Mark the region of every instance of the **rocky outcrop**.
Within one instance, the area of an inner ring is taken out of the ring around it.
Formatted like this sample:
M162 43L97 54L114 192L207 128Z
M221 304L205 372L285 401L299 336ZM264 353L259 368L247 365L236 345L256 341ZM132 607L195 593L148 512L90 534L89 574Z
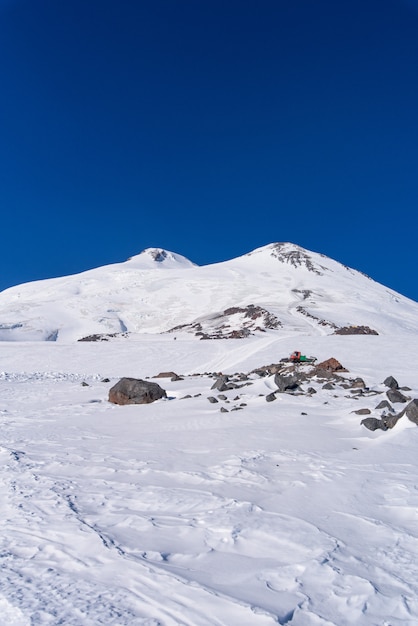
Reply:
M332 357L320 363L315 366L315 371L317 374L323 371L328 372L347 372L348 370L344 368L338 360Z
M162 398L166 398L166 392L158 384L140 379L128 378L121 378L109 391L109 402L120 405L133 404L148 404Z
M375 330L367 326L359 325L361 326L347 326L338 328L333 334L338 335L378 335L379 333Z
M246 306L239 306L231 307L219 313L207 316L189 324L179 325L166 332L172 333L181 331L191 333L200 339L206 340L211 339L238 339L247 337L257 332L264 332L268 329L275 329L280 328L282 324L276 316L260 306L250 304Z
M109 333L95 334L84 337L77 340L79 342L95 342L108 341L115 338L120 337L124 338L128 337L128 333L124 332L125 333Z

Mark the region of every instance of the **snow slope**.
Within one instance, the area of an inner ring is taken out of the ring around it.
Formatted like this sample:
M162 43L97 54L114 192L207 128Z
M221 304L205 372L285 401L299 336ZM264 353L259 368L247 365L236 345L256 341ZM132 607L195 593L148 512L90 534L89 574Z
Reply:
M230 261L198 268L182 256L158 249L147 250L129 261L72 276L18 286L0 293L0 462L0 626L273 626L415 626L418 622L418 493L417 426L404 414L393 429L370 431L361 424L363 414L380 419L388 409L377 406L388 397L384 379L394 375L407 399L418 399L418 384L413 356L418 353L418 304L332 260L290 244L272 244ZM277 393L273 375L261 376L253 371L279 361L297 349L322 361L334 356L346 369L341 382L328 386L317 376L303 384L303 393ZM108 402L109 388L122 377L149 378L164 387L168 398L149 405L116 406ZM234 379L235 388L220 392L212 386L220 372ZM248 330L240 340L198 341L199 333L225 336ZM368 325L376 334L334 334L340 327ZM74 341L92 333L117 333L110 341ZM363 378L365 389L350 387L356 378ZM179 374L178 380L157 375L169 371ZM399 414L406 404L392 403L391 410Z
M130 341L89 343L3 342L0 357L1 474L0 619L1 626L101 626L268 626L279 623L294 626L412 626L418 623L417 427L404 416L392 431L369 431L359 424L362 418L352 411L365 407L378 417L377 403L386 397L383 379L393 374L411 397L418 397L416 370L405 358L405 352L418 353L418 335L401 330L395 335L364 336L304 335L284 337L272 332L236 341L173 341L172 335L139 335ZM246 372L276 361L298 347L322 360L333 355L347 368L346 378L362 377L375 395L357 395L316 386L315 395L278 394L275 402L266 402L266 395L275 389L273 377L249 376L252 384L220 394L212 388L212 372ZM172 369L184 379L153 378L167 390L168 398L149 405L114 406L107 401L108 390L121 376L150 377ZM208 396L216 396L218 403L209 403Z
M77 275L35 282L17 286L0 293L0 340L7 341L37 340L72 341L96 334L156 334L176 328L176 333L195 334L200 329L207 334L246 329L251 333L265 330L263 319L253 320L243 310L223 319L225 310L256 305L277 320L276 332L283 337L290 333L329 334L344 326L366 326L379 333L391 334L400 328L418 332L418 304L375 282L364 275L320 254L310 252L290 243L269 245L230 261L199 267L177 254L158 249L148 249L126 262L90 270Z

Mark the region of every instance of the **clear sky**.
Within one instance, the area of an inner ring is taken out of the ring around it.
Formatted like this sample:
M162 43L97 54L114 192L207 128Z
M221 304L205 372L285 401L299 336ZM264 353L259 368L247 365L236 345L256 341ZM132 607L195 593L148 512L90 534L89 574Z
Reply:
M110 263L123 261L147 247L162 247L185 256L200 265L229 259L274 241L289 241L329 256L418 301L416 217L418 202L418 0L67 0L0 0L0 206L1 212L0 289L27 281L74 273Z

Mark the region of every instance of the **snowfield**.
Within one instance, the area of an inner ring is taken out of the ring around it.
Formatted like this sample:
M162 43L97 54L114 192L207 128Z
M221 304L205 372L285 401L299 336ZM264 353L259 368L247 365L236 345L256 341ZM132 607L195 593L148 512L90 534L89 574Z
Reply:
M413 355L418 353L418 335L404 330L375 336L295 335L272 331L238 340L198 341L185 335L136 335L132 339L96 343L32 342L2 342L0 354L1 477L0 624L7 626L139 626L269 626L275 624L298 626L415 626L418 622L418 428L404 416L391 431L370 431L360 424L362 417L355 410L369 407L372 416L381 416L375 405L387 396L383 380L393 374L410 398L418 398L418 383ZM357 396L317 385L315 395L277 394L274 402L266 402L266 396L275 390L274 377L250 375L250 384L219 394L210 373L234 374L279 361L297 348L322 360L335 356L347 369L346 377L362 377L374 395ZM115 406L107 401L109 388L122 376L149 377L167 390L168 399L148 405ZM164 371L175 371L183 379L152 378ZM211 404L207 397L215 396L219 402Z
M418 614L418 427L404 414L392 429L370 431L361 422L365 414L380 419L390 408L398 415L406 403L377 408L389 396L384 380L393 375L408 400L417 400L418 304L331 259L288 243L271 244L232 261L199 267L180 255L151 248L125 262L71 276L21 285L0 293L0 467L1 527L0 626L349 626L417 626ZM278 362L296 349L323 361L335 357L346 369L342 381L329 385L315 376L294 393L278 393L274 375L263 376L253 371ZM148 379L161 385L168 397L148 405L117 406L108 401L109 389L122 377ZM220 372L234 380L235 387L222 392L212 388ZM158 378L160 372L175 372L180 379ZM350 387L356 378L363 379L364 390Z

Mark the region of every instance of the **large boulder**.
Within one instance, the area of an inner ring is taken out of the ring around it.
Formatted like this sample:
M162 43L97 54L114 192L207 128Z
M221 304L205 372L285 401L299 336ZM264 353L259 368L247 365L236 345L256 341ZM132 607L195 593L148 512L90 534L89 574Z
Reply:
M300 384L301 380L297 375L288 375L277 373L274 378L274 383L278 386L277 392L283 392L294 391L298 389Z
M121 405L132 404L146 404L151 403L159 399L167 397L165 390L163 389L156 383L133 378L121 378L109 391L109 402Z

